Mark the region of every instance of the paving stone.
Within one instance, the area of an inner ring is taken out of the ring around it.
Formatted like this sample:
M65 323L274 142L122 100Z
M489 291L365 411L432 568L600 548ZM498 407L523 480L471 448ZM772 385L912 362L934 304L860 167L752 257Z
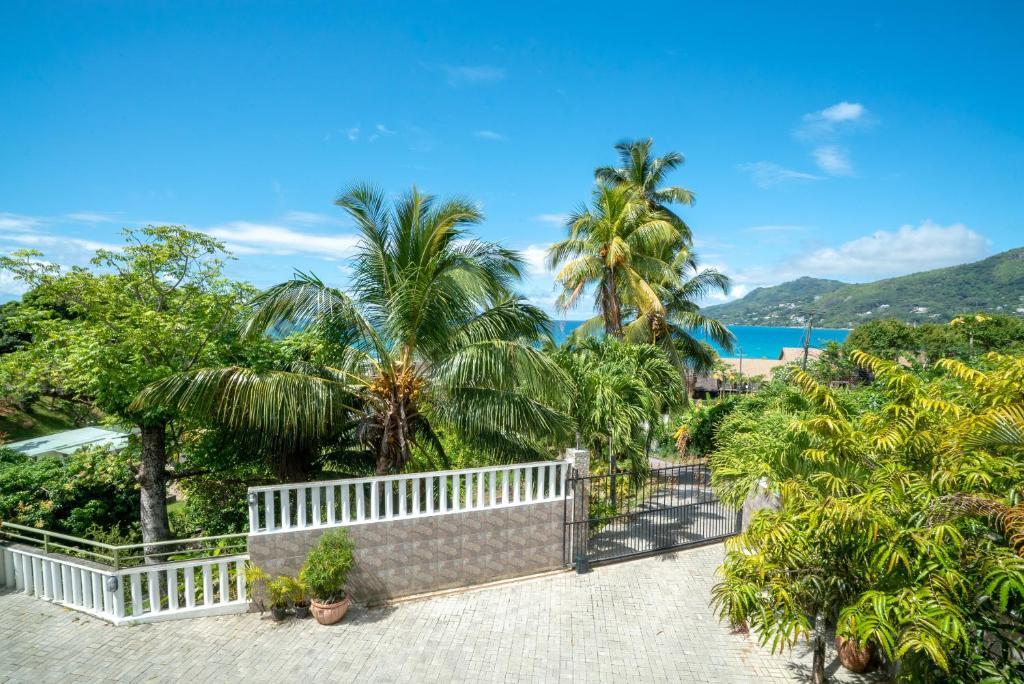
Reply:
M276 623L257 614L225 616L116 628L93 618L14 592L0 593L0 682L99 681L187 681L192 684L243 679L252 682L327 681L354 682L456 682L587 681L722 682L806 681L811 655L805 647L774 656L750 637L733 634L715 618L707 602L723 553L721 545L709 546L600 567L583 576L567 573L373 609L354 606L340 624L325 628L311 620ZM833 676L840 681L861 681L840 668Z

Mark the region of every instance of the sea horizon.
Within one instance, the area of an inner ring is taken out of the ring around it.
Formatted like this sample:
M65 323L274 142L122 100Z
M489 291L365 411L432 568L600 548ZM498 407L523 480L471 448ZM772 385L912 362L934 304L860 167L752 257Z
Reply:
M737 339L731 352L727 352L717 344L700 334L694 336L710 343L723 358L737 358L741 351L744 358L777 358L784 347L801 347L805 326L774 326L734 325L727 326ZM835 328L813 327L811 334L811 346L821 348L831 341L843 343L851 331L847 328ZM560 344L566 340L571 333L586 321L562 320L553 320L552 333L556 343Z

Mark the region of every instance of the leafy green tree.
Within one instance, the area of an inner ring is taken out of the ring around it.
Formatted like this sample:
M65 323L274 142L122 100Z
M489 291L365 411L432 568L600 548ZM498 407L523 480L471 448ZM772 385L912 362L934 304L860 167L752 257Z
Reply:
M724 501L737 505L761 487L780 496L781 510L757 512L747 530L729 543L721 580L712 593L719 610L734 623L745 623L777 650L808 636L814 647L813 681L823 682L825 638L829 628L861 645L877 648L906 681L1021 681L1024 596L1024 508L1019 507L1024 479L1024 358L988 355L981 370L950 359L937 362L942 374L928 379L892 362L854 351L853 359L874 373L875 385L854 392L836 391L818 384L806 372L791 370L791 382L776 381L735 409L719 428L719 450L712 455L713 486Z
M862 324L856 327L847 338L845 345L848 350L858 350L890 360L894 360L901 356L913 357L919 349L914 329L911 325L895 319L883 319Z
M663 302L656 287L670 276L671 263L663 259L666 246L678 243L681 235L671 221L649 209L644 199L628 186L615 187L601 184L595 189L591 207L581 207L568 221L569 237L551 246L547 259L552 268L559 268L555 279L563 289L556 304L564 311L573 308L587 288L595 288L596 307L599 316L583 327L588 331L602 322L606 334L621 338L623 334L623 299L627 300L634 309L644 314L655 311L664 316Z
M253 302L245 331L251 336L279 329L300 329L323 342L325 352L317 360L261 369L238 367L212 368L180 373L149 386L136 403L139 409L166 407L214 419L234 432L248 432L306 444L325 444L352 429L355 439L371 453L378 473L400 471L409 461L416 445L425 444L444 452L435 427L446 428L476 447L510 456L541 453L543 443L564 432L562 372L533 343L547 335L549 320L544 313L517 297L511 289L522 275L523 263L516 253L473 237L467 229L483 219L477 207L461 199L439 201L414 189L391 205L381 190L357 185L335 202L354 219L361 235L348 294L304 273L263 293Z
M83 450L66 458L50 457L34 458L0 447L0 520L86 537L96 530L118 530L129 536L138 534L139 489L134 470L124 456L101 450Z
M40 260L40 253L28 251L0 258L0 268L7 268L29 285L47 307L38 307L28 327L34 343L4 357L3 362L8 373L47 395L92 402L103 412L138 428L142 437L139 471L141 532L146 543L169 537L166 503L168 468L167 440L170 424L177 414L159 408L132 406L132 401L145 386L166 377L217 362L231 343L231 332L247 290L222 277L223 245L205 235L172 225L125 231L126 246L121 250L98 250L89 268L77 267L65 272ZM52 314L56 302L70 313L62 318Z

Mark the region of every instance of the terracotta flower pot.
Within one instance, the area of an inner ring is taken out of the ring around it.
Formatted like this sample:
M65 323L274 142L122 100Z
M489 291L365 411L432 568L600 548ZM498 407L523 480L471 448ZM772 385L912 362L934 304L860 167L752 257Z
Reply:
M310 609L317 622L323 625L328 625L336 623L342 619L346 613L351 603L350 599L347 595L345 599L339 602L328 604L313 600L311 603Z
M855 673L865 673L871 669L875 649L873 644L868 643L863 646L852 640L837 635L835 642L837 654L842 665L848 670Z

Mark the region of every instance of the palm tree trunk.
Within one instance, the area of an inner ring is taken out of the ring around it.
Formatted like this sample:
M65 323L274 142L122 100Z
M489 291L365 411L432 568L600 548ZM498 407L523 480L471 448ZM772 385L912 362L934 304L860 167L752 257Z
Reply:
M820 613L816 615L813 637L813 649L812 680L814 684L826 684L827 680L825 673L825 655L826 651L825 632L825 622L824 615Z
M603 297L603 313L606 334L622 339L623 335L621 317L621 307L618 299L615 272L611 271L608 276L605 283Z
M167 540L170 536L166 504L166 422L159 422L154 424L140 425L142 446L139 476L140 488L140 524L144 543ZM146 563L158 562L159 558L149 554L159 551L162 547L145 547Z

